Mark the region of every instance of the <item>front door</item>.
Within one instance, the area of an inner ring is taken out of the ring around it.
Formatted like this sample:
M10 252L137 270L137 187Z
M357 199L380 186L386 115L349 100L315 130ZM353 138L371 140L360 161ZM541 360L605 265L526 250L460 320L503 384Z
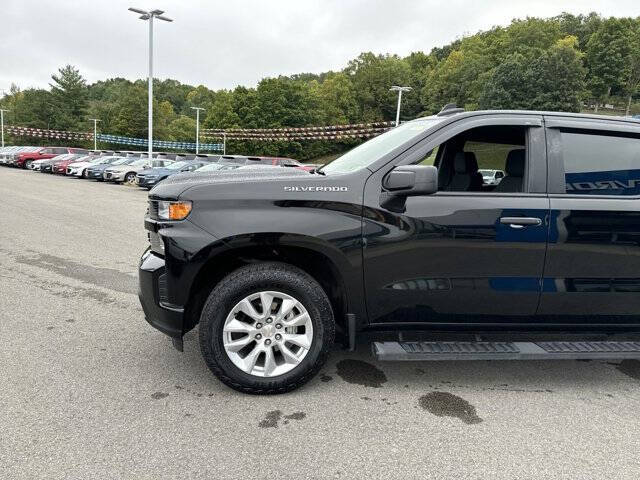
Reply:
M471 128L446 138L441 133L436 146L425 143L430 152L424 159L411 160L411 152L371 176L365 187L364 256L364 277L370 323L424 323L434 325L448 323L518 323L531 322L537 308L540 295L548 228L549 201L545 192L546 158L543 130L540 117L529 116L526 121ZM381 186L382 179L392 167L404 163L434 163L439 169L439 190L436 194L389 201ZM483 180L477 168L505 170L506 175L498 185Z

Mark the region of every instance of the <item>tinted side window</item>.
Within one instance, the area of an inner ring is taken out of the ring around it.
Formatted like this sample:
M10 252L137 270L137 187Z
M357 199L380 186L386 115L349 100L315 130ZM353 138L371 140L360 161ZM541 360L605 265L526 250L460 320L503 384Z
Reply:
M564 159L566 191L573 194L596 195L640 195L640 138L605 135L594 133L574 132L562 131L561 136L563 161Z

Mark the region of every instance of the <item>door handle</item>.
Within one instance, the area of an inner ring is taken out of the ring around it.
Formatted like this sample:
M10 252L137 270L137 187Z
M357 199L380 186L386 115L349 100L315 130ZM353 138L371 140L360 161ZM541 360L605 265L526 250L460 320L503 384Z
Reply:
M512 228L517 229L521 229L527 226L540 226L542 223L542 219L535 217L500 217L500 224L508 224Z

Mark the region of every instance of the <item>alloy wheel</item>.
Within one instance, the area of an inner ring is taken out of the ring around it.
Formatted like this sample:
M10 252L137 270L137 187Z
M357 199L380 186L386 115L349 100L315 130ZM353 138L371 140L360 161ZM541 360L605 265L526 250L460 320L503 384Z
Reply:
M311 318L305 307L295 298L285 293L273 291L261 291L250 295L238 302L227 316L223 328L223 343L226 354L236 367L248 374L260 377L273 377L287 373L299 365L308 353L313 340L313 327Z

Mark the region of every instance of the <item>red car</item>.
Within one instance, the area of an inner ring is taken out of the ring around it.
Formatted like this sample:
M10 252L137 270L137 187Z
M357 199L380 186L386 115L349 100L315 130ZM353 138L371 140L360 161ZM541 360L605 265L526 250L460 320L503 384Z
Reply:
M80 148L64 147L43 147L37 150L21 153L16 157L14 165L21 168L29 169L33 161L52 158L58 155L72 153L82 153L87 154L88 150Z
M80 159L86 156L85 154L79 153L59 161L55 162L52 166L52 173L57 174L66 174L67 167L72 163L76 162Z

